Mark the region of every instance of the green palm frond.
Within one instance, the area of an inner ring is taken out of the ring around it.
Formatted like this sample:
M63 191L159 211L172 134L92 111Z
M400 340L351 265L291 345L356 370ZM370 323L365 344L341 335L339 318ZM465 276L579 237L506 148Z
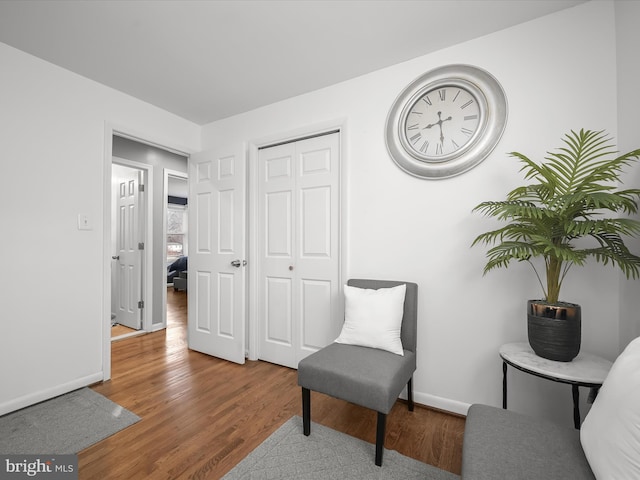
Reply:
M506 267L513 261L527 261L539 257L543 259L546 267L546 300L557 303L563 278L571 265L584 265L589 257L601 263L617 266L629 278L640 278L640 258L628 250L622 236L631 237L640 236L640 222L629 218L605 217L606 213L631 215L638 213L640 189L618 189L622 172L640 158L640 148L619 156L609 136L602 131L582 130L578 132L572 131L563 138L563 146L553 152L548 152L544 162L538 164L521 153L511 152L508 156L519 159L525 180L532 182L518 187L507 194L506 200L482 202L472 210L507 223L504 227L478 235L471 245L482 244L489 246L484 273L496 268ZM591 238L596 246L587 248L578 248L572 241L584 237ZM539 281L543 283L536 270Z

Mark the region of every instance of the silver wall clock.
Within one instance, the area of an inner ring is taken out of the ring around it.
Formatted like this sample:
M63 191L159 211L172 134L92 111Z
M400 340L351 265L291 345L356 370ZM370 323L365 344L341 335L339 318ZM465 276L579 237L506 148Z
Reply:
M483 69L468 65L448 65L429 71L415 80L402 91L393 104L388 115L385 130L385 135L388 151L398 166L408 173L423 178L437 179L450 177L464 172L474 167L487 157L499 141L506 125L507 115L507 103L504 91L496 79Z

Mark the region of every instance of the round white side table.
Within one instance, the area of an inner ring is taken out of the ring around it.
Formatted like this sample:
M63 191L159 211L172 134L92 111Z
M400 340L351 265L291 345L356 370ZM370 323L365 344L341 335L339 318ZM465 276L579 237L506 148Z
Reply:
M589 400L593 400L612 366L612 362L598 356L581 351L572 362L561 362L545 359L536 355L527 342L505 344L500 347L499 354L503 361L503 408L507 409L507 364L523 372L553 381L572 385L574 413L574 425L576 429L580 429L579 392L578 387L582 386L591 388Z

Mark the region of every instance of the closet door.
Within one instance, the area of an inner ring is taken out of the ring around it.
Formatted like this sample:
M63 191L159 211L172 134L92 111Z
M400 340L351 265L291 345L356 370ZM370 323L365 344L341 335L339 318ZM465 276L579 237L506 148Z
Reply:
M339 132L259 150L259 231L260 256L258 268L258 307L260 331L259 358L295 369L301 359L332 342L339 334L342 322L339 316L340 280L340 253L339 248L340 230L340 183Z

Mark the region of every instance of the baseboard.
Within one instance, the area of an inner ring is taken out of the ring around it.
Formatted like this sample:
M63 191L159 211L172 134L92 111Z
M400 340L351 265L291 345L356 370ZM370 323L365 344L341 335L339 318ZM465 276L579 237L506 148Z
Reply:
M102 381L104 373L100 372L74 380L65 384L59 385L52 388L32 393L0 404L0 416L55 397L92 384Z
M466 417L470 404L450 399L424 393L414 391L413 392L413 399L416 404L459 415ZM404 400L407 400L407 388L405 387L399 397Z
M459 415L466 416L469 408L470 404L454 400L413 391L414 402L433 408L444 411L454 413Z
M150 332L148 332L143 330L139 330L131 332L130 332L114 337L111 338L111 342L114 342L126 339L131 337L143 335L144 335Z

